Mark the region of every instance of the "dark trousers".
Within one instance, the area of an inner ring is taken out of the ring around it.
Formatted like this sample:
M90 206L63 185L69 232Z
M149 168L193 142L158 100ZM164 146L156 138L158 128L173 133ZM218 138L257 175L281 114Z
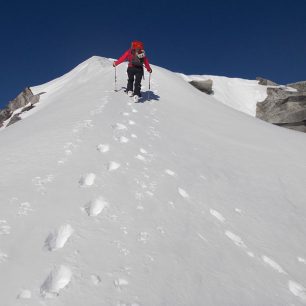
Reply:
M128 67L127 72L128 76L127 91L133 91L135 96L136 95L141 96L140 92L141 88L141 80L143 76L143 69L141 66L140 68L134 67ZM133 84L134 86L134 91L133 88Z

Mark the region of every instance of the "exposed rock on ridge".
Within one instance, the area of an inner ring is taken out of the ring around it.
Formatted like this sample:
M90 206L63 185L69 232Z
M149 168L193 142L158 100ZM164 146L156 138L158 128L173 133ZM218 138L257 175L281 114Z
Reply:
M188 82L196 88L205 93L211 95L209 94L213 94L213 88L212 90L213 83L214 82L210 79L206 80L195 80Z
M34 95L29 87L27 87L13 100L8 103L8 104L5 109L0 110L0 127L2 127L4 122L12 117L10 121L7 125L7 126L12 124L20 120L19 114L15 114L12 118L13 113L17 110L23 108L20 112L26 111L32 108L34 104L38 102L40 98L40 94Z
M272 88L267 88L267 98L262 102L257 102L256 117L261 119L274 124L299 131L306 132L306 81L300 82Z

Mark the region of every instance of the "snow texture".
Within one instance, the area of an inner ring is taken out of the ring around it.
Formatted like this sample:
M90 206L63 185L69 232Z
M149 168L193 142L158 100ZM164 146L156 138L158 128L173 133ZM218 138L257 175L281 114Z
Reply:
M214 77L214 95L210 96L198 91L179 75L160 67L153 66L150 92L148 92L148 79L142 80L142 96L137 104L123 92L126 85L126 65L117 66L117 92L114 91L114 72L111 59L92 57L63 76L45 84L31 88L34 94L45 92L34 108L21 114L22 120L0 131L0 304L6 306L21 305L110 306L208 305L306 305L306 275L305 271L306 229L306 134L280 128L246 115L242 111L253 114L255 100L264 99L266 89L254 81Z

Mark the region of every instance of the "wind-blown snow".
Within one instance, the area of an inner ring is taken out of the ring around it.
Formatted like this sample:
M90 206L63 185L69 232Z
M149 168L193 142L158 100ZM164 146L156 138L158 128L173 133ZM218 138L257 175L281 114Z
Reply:
M102 305L154 306L161 305L306 305L306 275L305 271L306 245L306 135L271 125L225 106L213 97L207 96L191 86L178 75L159 67L153 66L150 100L143 103L133 103L120 88L126 85L125 65L117 67L119 92L114 92L114 71L111 60L94 56L63 77L32 89L34 93L45 92L36 107L22 115L24 120L0 131L0 305L63 305L67 306ZM148 81L148 77L143 83L144 98L147 99ZM234 94L238 97L246 95L239 85Z

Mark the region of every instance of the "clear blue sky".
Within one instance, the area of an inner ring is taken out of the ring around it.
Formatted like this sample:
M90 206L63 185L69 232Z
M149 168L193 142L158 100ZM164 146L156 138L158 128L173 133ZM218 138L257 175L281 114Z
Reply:
M118 58L129 46L132 39L144 40L146 52L151 63L179 72L190 74L207 74L254 79L259 75L283 84L306 79L306 0L289 1L259 0L224 0L168 1L164 0L110 1L75 1L58 0L22 1L11 0L2 4L0 12L1 53L0 108L26 87L41 84L62 75L81 62L94 55Z

